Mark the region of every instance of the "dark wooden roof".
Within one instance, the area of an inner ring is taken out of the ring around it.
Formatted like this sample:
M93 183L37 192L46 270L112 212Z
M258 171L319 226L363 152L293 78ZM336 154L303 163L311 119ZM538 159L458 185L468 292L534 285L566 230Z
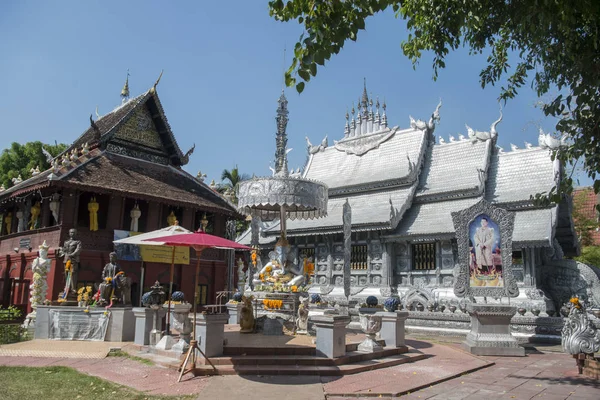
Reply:
M141 160L104 151L61 176L55 182L61 186L72 186L84 190L100 192L115 192L127 197L158 201L181 206L185 205L195 208L208 209L225 214L239 216L234 207L206 185L181 169L168 165L163 165Z

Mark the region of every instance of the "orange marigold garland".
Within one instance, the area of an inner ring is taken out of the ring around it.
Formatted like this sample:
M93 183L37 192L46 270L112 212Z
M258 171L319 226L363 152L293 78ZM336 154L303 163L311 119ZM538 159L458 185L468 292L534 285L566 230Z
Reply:
M263 306L265 310L270 310L279 309L283 306L283 302L282 300L264 299L263 300Z
M574 297L570 299L570 303L572 303L575 308L580 309L582 308L580 301L579 303L579 298L575 297Z

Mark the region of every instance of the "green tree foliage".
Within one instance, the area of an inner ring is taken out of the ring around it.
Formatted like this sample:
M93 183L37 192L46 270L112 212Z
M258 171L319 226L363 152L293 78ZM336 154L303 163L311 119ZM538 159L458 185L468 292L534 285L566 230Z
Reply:
M594 215L592 206L588 206L590 192L587 190L580 190L582 191L575 192L573 198L573 206L572 215L576 232L577 232L578 238L582 246L590 246L594 244L593 241L592 232L599 228L600 228L600 224L596 215Z
M237 165L231 170L224 169L221 175L222 182L217 189L221 193L230 193L232 197L231 198L233 203L237 205L237 200L236 193L238 186L241 181L249 179L249 176L246 174L240 174L239 170Z
M600 268L600 246L586 246L588 247L583 247L581 252L581 256L575 258L577 261Z
M600 104L600 0L535 0L521 1L487 0L468 1L460 0L300 0L271 0L269 4L271 16L280 21L295 20L304 27L304 32L295 46L292 63L285 75L286 85L295 86L300 94L305 85L332 56L340 51L348 40L356 41L360 30L365 30L365 19L391 7L398 18L405 20L409 33L408 37L402 44L402 51L416 66L424 53L433 54L433 79L445 65L446 56L461 46L468 47L473 54L488 53L487 62L479 76L481 86L501 84L499 99L506 101L516 96L519 89L529 81L540 97L557 89L559 94L543 106L544 114L558 118L556 133L566 138L569 147L553 155L572 164L582 159L584 169L593 180L595 193L600 192ZM571 192L572 180L568 175L559 187L546 196L546 200L559 201L562 194Z
M237 165L231 170L224 169L221 175L222 183L216 188L220 193L229 195L231 200L234 204L237 204L237 198L236 193L239 183L250 178L248 174L240 174L239 170ZM247 229L249 225L249 221L244 220L242 221L236 221L236 237L243 233Z
M0 156L0 183L6 188L13 186L12 179L20 175L23 180L28 179L31 175L31 169L39 168L42 172L50 167L42 150L42 145L51 155L55 156L64 151L68 146L64 144L46 145L38 141L21 144L13 142L9 148L4 150Z

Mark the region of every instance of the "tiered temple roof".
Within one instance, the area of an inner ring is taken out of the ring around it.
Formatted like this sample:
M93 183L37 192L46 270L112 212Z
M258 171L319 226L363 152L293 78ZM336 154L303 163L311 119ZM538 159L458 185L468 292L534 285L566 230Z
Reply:
M130 197L180 206L187 205L229 215L239 215L232 205L204 183L186 172L181 167L187 163L193 148L184 154L178 146L165 115L157 93L155 84L150 90L132 99L125 98L122 104L109 113L94 120L90 117L90 127L63 153L56 158L52 167L0 193L0 201L7 201L9 198L50 186L63 187L77 187L81 189L99 193L120 193Z
M367 108L373 102L366 97L359 108L361 130L357 130L358 122L354 117L344 127L344 137L330 146L325 139L319 146L309 145L309 159L303 173L304 177L326 183L329 188L328 216L317 220L287 221L287 233L289 237L342 232L342 205L348 199L352 208L352 231L376 230L389 238L427 241L453 238L455 233L450 213L469 207L483 198L491 202L516 212L513 242L515 247L552 247L556 237L567 254L576 251L576 241L568 214L569 205L566 201L558 206L538 207L532 202L531 197L543 192L548 193L558 181L561 171L559 161L553 161L551 155L553 148L540 135L540 147L526 144L526 148L505 152L496 145L498 120L491 125L489 132L479 132L468 128L468 136L436 140L433 134L439 115L439 105L428 122L411 119L409 129L390 128L385 125L374 124L375 114ZM262 229L260 244L273 243L279 227L276 223ZM249 233L239 239L244 243L250 243ZM562 226L559 238L556 230Z

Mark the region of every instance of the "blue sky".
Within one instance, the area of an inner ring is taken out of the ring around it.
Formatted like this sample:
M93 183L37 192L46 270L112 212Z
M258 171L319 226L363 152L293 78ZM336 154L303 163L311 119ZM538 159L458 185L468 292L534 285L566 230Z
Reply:
M200 170L218 183L222 169L238 165L242 173L266 175L275 150L275 112L282 85L284 47L291 49L302 32L301 26L295 23L279 23L268 16L268 0L204 1L160 1L70 0L52 1L6 0L0 2L0 88L1 148L6 148L13 141L72 142L90 125L88 119L98 105L100 114L106 114L120 103L119 95L129 68L131 96L147 91L164 68L158 92L172 128L183 152L196 142L196 150L185 170L194 174ZM409 127L409 115L423 119L429 118L440 97L444 100L436 135L466 135L465 123L478 130L486 130L498 116L498 87L480 88L478 76L487 55L470 56L464 48L450 55L437 82L432 81L431 57L425 56L416 70L402 54L400 44L407 35L405 24L389 12L370 19L356 43L351 42L321 70L300 96L292 89L286 89L290 114L288 129L289 165L294 168L302 166L306 159L305 135L318 144L326 134L331 142L343 137L344 113L361 94L364 77L369 91L387 101L389 126ZM523 148L525 140L537 145L538 126L552 132L555 123L534 106L537 98L531 89L525 88L504 109L504 120L499 126L498 144L509 151L511 142ZM288 50L286 67L292 59Z

